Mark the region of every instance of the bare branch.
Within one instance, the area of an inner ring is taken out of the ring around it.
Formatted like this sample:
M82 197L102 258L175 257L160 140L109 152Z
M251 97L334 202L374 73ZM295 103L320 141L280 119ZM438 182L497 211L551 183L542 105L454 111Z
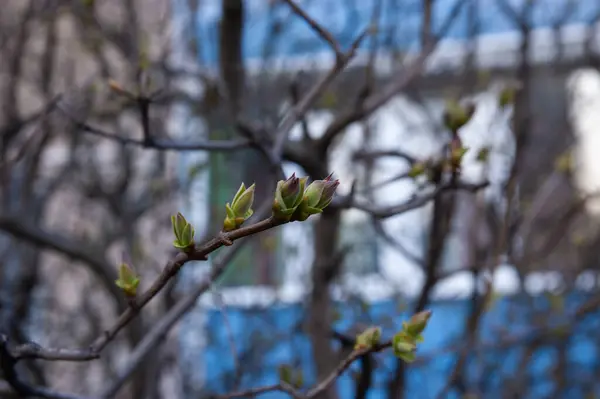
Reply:
M312 105L324 91L329 84L337 77L353 58L357 49L368 33L367 29L356 38L347 52L337 59L334 65L305 95L297 104L295 104L281 121L274 135L275 139L272 154L272 160L278 163L281 159L284 146L287 140L287 136L293 127L306 113Z
M432 200L443 191L452 190L459 190L476 191L488 186L488 182L476 184L464 183L457 182L456 184L447 184L436 187L431 193L419 196L415 196L403 204L392 206L385 208L375 208L367 204L360 203L353 199L349 196L336 198L332 204L333 207L348 208L355 208L366 212L378 219L383 219L391 217L422 207Z
M15 367L19 359L14 357L8 347L8 339L6 335L2 334L0 337L0 366L3 372L4 377L9 384L17 393L23 397L36 397L54 399L85 399L79 396L61 393L42 387L33 386L22 380L17 373Z
M366 151L362 150L358 151L354 154L354 159L359 160L372 160L377 158L388 157L395 157L403 159L410 164L417 162L417 158L414 157L405 152L398 150L388 150L370 151Z
M96 127L94 127L76 118L63 108L60 108L63 113L68 116L73 123L79 128L88 133L124 144L128 144L141 147L162 150L185 151L196 151L200 150L213 151L234 151L247 148L251 143L247 140L204 140L195 142L188 140L181 141L153 139L149 140L147 136L141 140L124 137L114 133L108 132Z
M304 395L294 389L287 384L282 383L256 388L249 389L244 391L218 396L219 399L226 399L244 397L253 397L261 394L275 391L279 391L287 393L294 398L301 399L311 399L316 397L323 392L334 383L336 379L342 375L355 361L369 354L379 352L392 347L392 341L385 341L372 347L354 351L337 365L337 366L330 374L311 389Z
M228 394L217 396L217 399L229 399L240 398L255 397L266 393L273 392L277 392L277 391L286 393L293 398L298 399L303 399L306 397L300 393L288 384L281 382L280 383L262 387L248 389L243 391L233 392Z
M111 267L109 262L104 259L104 255L90 248L85 243L74 242L66 238L55 232L47 232L36 226L30 226L12 217L0 214L0 229L7 232L15 237L29 242L40 247L54 250L74 259L81 261L89 265L94 273L100 278L106 288L118 302L121 308L125 308L125 301L118 299L122 297L121 291L114 284L117 274L115 269Z
M154 296L160 292L173 276L175 276L182 266L186 263L193 260L205 260L206 256L224 245L231 245L235 240L267 230L281 224L272 218L268 218L254 224L229 232L223 232L211 240L200 246L190 253L179 253L165 266L162 272L152 285L143 294L136 298L132 305L124 311L111 328L103 333L88 349L76 350L43 349L36 345L28 345L20 346L17 352L20 358L41 358L47 360L55 360L78 361L97 358L106 345L113 340L117 333L125 327Z
M135 300L135 307L128 308L118 319L113 326L108 330L91 345L90 350L94 353L100 352L116 335L122 328L126 325L138 314L139 310L147 304L187 262L195 260L205 260L206 256L225 245L231 245L235 240L267 230L281 224L281 223L272 218L268 218L254 224L229 232L222 233L190 253L180 253L167 263L160 275L151 286L151 287Z
M450 14L437 35L435 39L428 41L420 53L397 77L387 84L385 88L373 94L360 103L358 107L351 109L337 117L328 127L319 141L318 145L320 153L325 153L333 141L346 127L359 120L368 117L374 112L405 88L417 77L422 73L425 63L429 56L435 49L440 37L450 28L459 14L465 1L463 0L457 0Z

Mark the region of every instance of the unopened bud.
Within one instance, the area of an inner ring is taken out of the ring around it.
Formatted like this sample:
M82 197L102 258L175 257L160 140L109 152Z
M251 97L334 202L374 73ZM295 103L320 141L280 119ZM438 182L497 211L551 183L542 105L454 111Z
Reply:
M175 238L173 245L177 248L185 251L194 248L194 238L195 232L194 228L184 217L180 212L176 215L171 217L172 225Z
M370 327L357 336L354 350L359 350L363 349L372 348L373 346L378 344L381 336L381 327Z
M223 228L226 231L234 230L240 227L244 222L246 220L252 216L253 212L252 208L254 197L255 184L253 184L247 189L243 182L233 199L232 203L226 203L226 213L227 215L224 221Z
M487 161L489 157L490 149L487 147L483 147L485 148L480 149L477 155L477 161L482 162L487 162Z
M394 346L395 350L399 352L412 352L416 349L416 345L413 344L408 342L397 342Z
M255 185L254 184L247 189L245 189L243 183L238 192L239 195L234 200L231 206L236 215L242 216L246 215L253 205Z
M426 170L426 164L422 162L417 162L413 164L411 168L408 172L408 176L412 178L415 178L423 174Z
M321 199L321 195L325 186L324 180L316 180L311 183L306 189L304 195L304 199L306 203L309 207L316 207Z
M411 362L415 360L416 344L412 338L401 332L393 336L392 342L392 346L393 350L395 356L402 359L407 362Z
M300 179L296 177L294 173L291 177L286 180L282 182L280 190L281 196L284 202L287 204L293 203L300 194Z
M506 87L500 92L498 99L498 103L501 108L504 108L510 105L514 104L516 97L518 87L515 86L517 85L510 85Z
M273 216L278 219L285 221L289 221L292 215L296 210L302 201L306 178L297 178L294 173L291 177L284 181L278 181L272 208Z
M325 182L318 205L317 203L317 208L322 209L328 206L331 202L339 184L340 184L338 179L332 180L332 173L323 180Z
M462 127L468 123L472 117L476 109L475 105L471 103L464 105L462 105L456 101L451 101L447 103L446 109L444 115L444 122L445 126L453 132L456 132Z
M418 336L424 331L431 316L432 312L430 310L422 311L412 316L410 320L406 323L405 330L407 333L414 337Z
M332 180L332 173L324 179L313 181L304 191L302 200L298 208L292 217L293 220L302 221L306 220L311 215L321 213L331 202L339 184L339 179Z
M139 284L140 280L139 278L132 269L127 263L122 263L119 268L119 278L115 282L118 287L129 297L135 297L137 293L137 288Z

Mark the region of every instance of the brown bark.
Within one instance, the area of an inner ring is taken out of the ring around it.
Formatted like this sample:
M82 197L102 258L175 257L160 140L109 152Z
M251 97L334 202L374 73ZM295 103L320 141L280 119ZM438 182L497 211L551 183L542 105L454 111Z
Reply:
M331 319L331 311L330 284L339 269L339 260L335 260L341 215L339 211L324 212L315 226L314 242L315 256L312 271L312 291L310 299L308 321L308 332L311 340L313 356L316 368L317 380L322 381L332 371L337 363L337 356L331 345L330 337ZM332 399L337 398L335 387L332 385L316 398L321 399Z

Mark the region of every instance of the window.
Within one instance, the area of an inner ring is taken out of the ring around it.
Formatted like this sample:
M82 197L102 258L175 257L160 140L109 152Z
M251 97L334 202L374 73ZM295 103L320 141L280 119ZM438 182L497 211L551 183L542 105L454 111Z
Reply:
M342 221L342 225L340 231L340 248L349 248L345 255L343 271L356 276L371 274L379 272L377 235L373 226L368 218L360 217L351 218L346 216Z

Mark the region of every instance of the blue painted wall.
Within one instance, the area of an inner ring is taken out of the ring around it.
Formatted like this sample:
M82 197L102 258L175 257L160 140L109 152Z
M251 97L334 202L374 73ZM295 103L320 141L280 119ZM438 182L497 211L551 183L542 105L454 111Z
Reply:
M250 310L228 309L225 313L242 360L240 364L251 371L241 380L241 388L255 387L278 382L277 367L281 364L296 364L302 369L308 386L315 383L310 351L310 344L306 336L297 330L305 313L300 305ZM431 361L410 366L406 390L408 398L435 398L444 385L457 359L456 352L441 352L444 348L455 347L464 341L464 328L470 305L468 300L436 302L431 307L433 315L425 334L425 341L418 353L426 360L432 354L439 353ZM536 351L527 370L516 370L523 347L518 345L504 346L484 351L482 363L470 361L468 368L468 379L482 383L479 387L486 398L500 398L500 387L525 372L528 377L526 398L544 398L551 394L554 384L550 371L557 359L558 352L555 346L547 345ZM504 334L518 338L534 337L539 330L532 324L533 314L552 314L552 323L566 320L545 296L536 298L506 299L498 300L484 317L480 331L480 340L489 347L506 338L498 331L504 326ZM567 360L568 398L588 398L590 388L587 384L594 381L600 366L599 349L595 343L600 326L600 312L589 316L577 325L569 341ZM234 366L226 324L221 311L209 311L207 324L208 334L208 347L200 356L206 365L206 383L208 391L222 393L230 390ZM340 317L336 327L342 330L358 320L383 326L384 336L390 337L408 316L400 311L397 302L389 301L361 307L337 304ZM395 357L388 351L377 355L378 364L369 398L385 398L385 384L394 369ZM341 398L352 398L354 389L351 373L347 373L337 382ZM568 315L587 298L582 294L573 294L564 301L564 315ZM251 348L260 353L258 364L251 361L252 357L244 358L244 354ZM261 396L270 399L288 398L283 393L272 393ZM459 397L455 392L449 398Z
M329 46L319 39L306 22L292 14L284 2L277 2L275 7L269 7L267 0L248 0L243 53L246 59L260 59L307 55L327 51ZM298 0L309 15L329 29L340 42L347 45L353 41L359 31L370 24L374 2L380 0ZM407 50L414 50L418 48L422 9L420 0L382 0L382 10L380 24L382 37L386 38L381 48ZM531 26L535 28L548 28L567 14L561 24L587 24L599 10L600 2L596 0L577 0L572 12L565 14L567 0L535 0L533 8ZM211 65L217 62L217 29L220 16L220 0L200 2L198 20L199 52L204 63ZM475 2L480 28L480 35L516 32L518 28L510 17L506 16L499 4L499 0L470 0ZM452 39L464 39L468 37L468 7L469 1L465 1L457 20L444 37ZM459 0L438 0L434 2L433 22L434 28L438 29ZM503 0L519 8L526 0ZM279 30L280 34L269 43L273 30Z

